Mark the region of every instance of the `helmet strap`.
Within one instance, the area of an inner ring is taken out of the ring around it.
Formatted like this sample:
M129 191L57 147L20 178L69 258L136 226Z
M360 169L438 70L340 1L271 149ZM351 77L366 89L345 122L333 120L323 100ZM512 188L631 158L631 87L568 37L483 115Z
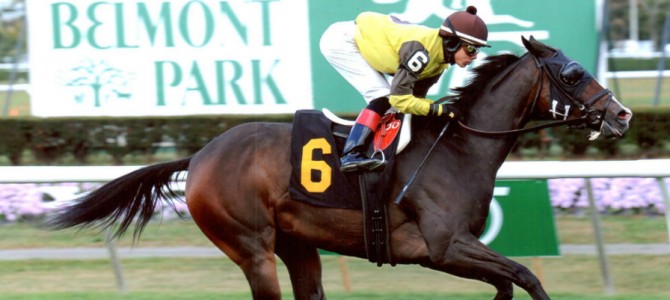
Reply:
M455 55L456 51L460 48L461 44L460 39L454 39L451 37L443 37L442 40L442 44L444 55L444 61L445 63L449 63L451 65L455 64Z
M445 21L453 36L443 37L443 43L442 43L444 55L444 62L448 63L452 65L455 64L455 53L458 51L462 44L462 42L451 22L448 17Z

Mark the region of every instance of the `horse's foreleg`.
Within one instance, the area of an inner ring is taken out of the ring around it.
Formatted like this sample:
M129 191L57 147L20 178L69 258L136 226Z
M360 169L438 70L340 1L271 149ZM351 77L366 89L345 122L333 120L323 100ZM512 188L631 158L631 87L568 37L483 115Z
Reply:
M498 292L495 299L512 299L513 294L511 282L527 291L533 299L538 300L550 299L537 278L524 266L497 253L469 234L458 237L453 237L442 247L441 254L433 251L437 249L430 249L431 261L434 265L428 267L440 270L458 276L483 281L495 286Z
M322 284L322 268L318 249L293 238L278 234L275 247L277 255L282 259L286 266L290 276L295 299L314 300L326 299Z

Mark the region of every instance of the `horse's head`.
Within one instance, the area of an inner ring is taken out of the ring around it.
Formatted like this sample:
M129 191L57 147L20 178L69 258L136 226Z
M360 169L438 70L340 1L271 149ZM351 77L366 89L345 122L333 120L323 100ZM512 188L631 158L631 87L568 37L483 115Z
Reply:
M542 70L540 82L544 82L535 99L535 113L541 119L577 120L579 124L592 130L590 139L594 140L601 134L606 137L620 137L628 128L632 114L631 110L622 105L613 95L611 91L605 88L587 71L577 62L564 55L561 51L545 45L537 41L531 36L529 40L522 37L523 43Z

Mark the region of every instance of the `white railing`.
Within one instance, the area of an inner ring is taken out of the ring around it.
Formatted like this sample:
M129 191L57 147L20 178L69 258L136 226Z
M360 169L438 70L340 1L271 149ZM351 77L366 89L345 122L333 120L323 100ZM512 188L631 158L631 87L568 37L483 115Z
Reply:
M29 87L29 84L14 84L12 85L11 86L11 90L14 91L28 91ZM0 92L6 92L10 90L10 85L6 84L0 84Z
M655 78L659 76L659 74L665 77L670 77L670 70L664 70L660 72L656 70L649 70L647 71L628 71L606 72L606 78L610 79L615 78L619 79L636 78Z
M670 177L670 159L654 159L650 160L590 161L508 161L503 164L497 175L497 179L540 179L563 178L593 178L636 177ZM106 182L138 169L144 166L1 166L0 171L0 183L37 183L60 182Z
M670 177L670 159L654 159L650 160L631 160L609 161L509 161L504 163L500 169L497 177L500 179L540 179L563 178L604 178L627 177Z
M0 183L47 183L70 182L107 182L138 169L143 166L5 166L0 168Z

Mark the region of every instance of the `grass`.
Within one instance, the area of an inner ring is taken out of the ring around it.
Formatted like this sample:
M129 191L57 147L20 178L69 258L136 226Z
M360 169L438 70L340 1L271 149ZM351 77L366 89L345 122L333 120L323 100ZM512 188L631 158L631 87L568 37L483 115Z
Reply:
M605 216L601 217L602 227L605 242L610 244L631 243L637 244L658 243L668 243L668 232L665 218L658 216L654 217L639 215L632 215L630 216ZM556 218L556 224L560 242L564 244L586 244L593 245L595 242L592 221L590 217L560 216Z
M243 275L236 265L224 257L202 258L149 258L123 259L122 266L129 292L123 295L117 292L116 281L108 260L46 260L0 261L0 299L222 299L250 299L249 289ZM528 267L541 277L546 288L554 299L609 299L657 300L670 298L670 256L651 256L619 255L610 257L610 267L616 289L616 297L604 295L597 256L565 255L551 258L512 258ZM378 267L362 259L348 257L342 266L339 256L323 256L323 282L330 299L492 299L494 291L491 287L477 281L467 280L415 266ZM68 230L53 232L41 230L29 223L0 225L0 249L82 247L103 247L103 240L97 232ZM664 218L640 216L604 216L602 220L605 239L608 243L666 243L668 238ZM186 246L211 246L193 223L187 220L174 220L161 223L153 222L148 226L137 247ZM556 221L561 243L578 244L593 244L593 233L590 218L570 216L557 216ZM282 290L291 299L290 284L285 270L280 263L279 274ZM352 292L345 292L341 270L344 265L348 270ZM130 245L131 239L128 235L119 241L119 246ZM516 299L529 299L524 291L518 290Z
M165 299L196 300L224 299L231 300L246 300L251 299L250 294L228 293L223 298L221 293L211 293L195 291L178 293L133 293L121 295L116 293L79 293L75 294L63 293L36 294L24 295L11 294L7 299L20 300L41 300L45 299L54 300L96 300L100 299L113 300L161 300ZM493 294L476 293L478 294L408 293L328 293L329 299L353 300L368 300L373 299L386 300L390 299L397 300L431 300L435 299L472 300L491 299ZM632 295L606 296L589 296L570 294L554 294L551 299L558 300L596 300L600 299L607 300L666 300L664 297ZM521 295L513 298L521 300L530 299L528 296ZM292 297L289 293L283 297L288 299Z
M618 80L608 79L608 87L614 92L616 97L625 105L632 108L643 106L644 107L648 107L653 105L657 82L657 78L627 78ZM663 106L670 106L670 79L665 78L661 83L661 86L659 100L659 104Z
M35 224L27 223L13 223L0 226L0 249L42 248L91 247L102 247L104 242L104 236L95 230L82 230L70 229L58 231L41 230ZM612 244L627 243L643 244L648 243L668 243L668 235L664 218L659 216L655 217L633 215L631 216L602 216L602 224L605 241ZM207 247L212 245L191 220L173 220L163 222L153 221L148 225L135 247L142 247L199 246ZM594 244L592 223L590 217L580 217L565 215L556 217L556 223L560 242L564 244ZM118 241L118 246L133 246L131 233Z
M29 116L31 112L30 103L30 97L28 93L24 91L14 91L10 100L11 101L9 109L7 112L8 116L12 117L21 116ZM4 110L7 100L7 92L1 91L0 94L0 109L3 109L0 112L4 114Z
M377 267L363 259L347 258L346 262L349 272L353 298L346 298L338 257L333 256L323 256L323 286L332 299L361 299L370 295L393 295L392 299L399 295L415 296L422 295L428 300L430 295L458 299L457 295L476 293L475 299L491 299L494 292L493 288L481 282L462 279L415 266ZM183 297L194 292L201 293L203 297L197 299L213 299L220 296L239 295L243 300L250 291L243 275L232 262L224 258L150 258L144 259L127 259L123 261L123 271L131 295L137 295L138 300L145 294L172 295L163 299L190 299ZM115 278L107 260L57 261L31 260L27 261L0 261L0 300L9 295L35 297L41 294L47 299L54 294L68 295L72 299L78 299L77 295L86 295L99 293L116 294ZM544 287L553 295L567 295L562 299L573 299L572 295L590 295L586 299L604 299L597 258L593 256L567 256L541 260ZM631 256L618 256L611 263L617 294L623 296L646 295L652 300L670 296L670 283L667 279L669 274L666 267L670 262L670 257L652 256L642 258ZM279 278L283 292L290 293L290 284L285 270L280 266ZM530 267L533 263L529 257L516 260ZM519 296L525 296L525 291L517 290Z
M0 226L0 249L43 248L92 247L104 247L105 235L96 230L85 230L69 229L58 231L41 230L35 224L25 223L13 223ZM147 227L135 247L142 247L199 246L213 246L191 220L173 220L160 223L153 220ZM119 247L133 246L132 231L117 242Z

